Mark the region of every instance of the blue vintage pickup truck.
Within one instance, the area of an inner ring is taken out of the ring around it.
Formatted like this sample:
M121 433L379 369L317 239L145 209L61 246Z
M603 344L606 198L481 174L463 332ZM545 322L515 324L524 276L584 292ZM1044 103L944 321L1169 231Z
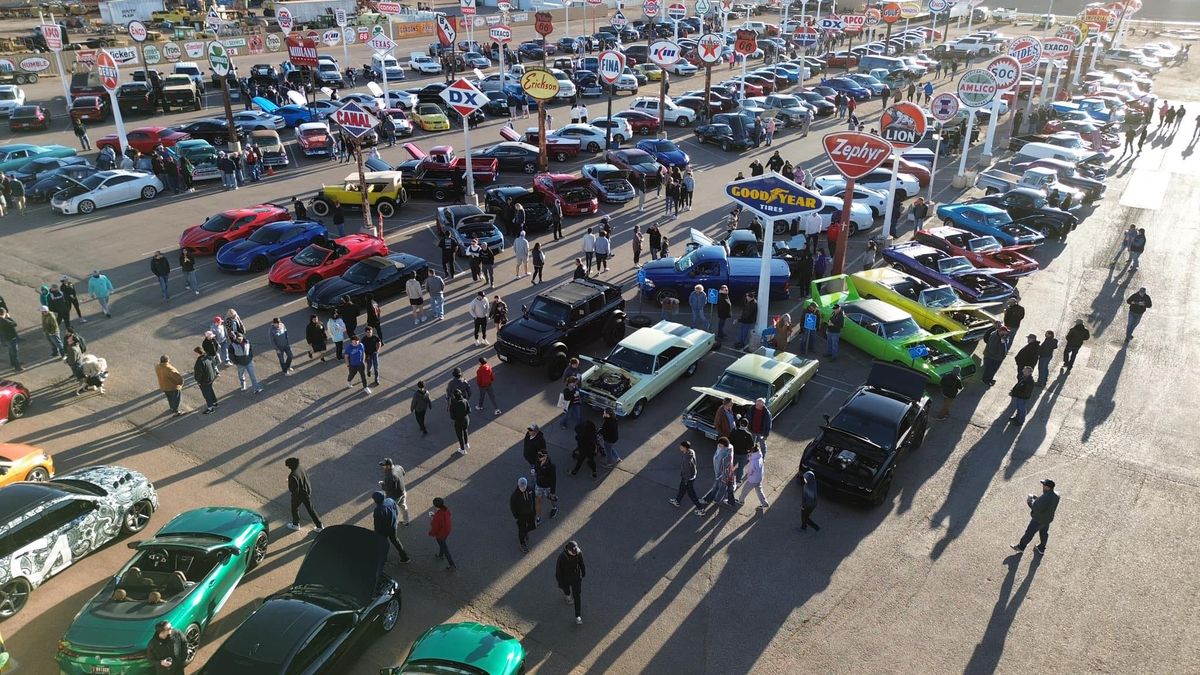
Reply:
M687 298L696 284L703 285L705 289L718 288L722 285L728 285L732 298L736 304L747 292L757 292L762 258L728 257L725 249L717 244L699 247L678 258L662 258L643 265L645 280L640 286L643 296L661 303L667 297L678 298L684 307L687 302ZM770 300L788 299L790 271L786 261L779 259L771 259Z

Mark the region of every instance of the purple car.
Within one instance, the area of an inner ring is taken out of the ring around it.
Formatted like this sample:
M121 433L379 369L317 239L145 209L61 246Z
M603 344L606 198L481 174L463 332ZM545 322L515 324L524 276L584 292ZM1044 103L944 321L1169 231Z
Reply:
M966 302L978 303L1001 302L1017 295L1014 287L998 278L996 270L977 269L966 257L955 256L927 245L916 242L905 242L884 250L883 255L893 268L909 273L932 284L947 284Z

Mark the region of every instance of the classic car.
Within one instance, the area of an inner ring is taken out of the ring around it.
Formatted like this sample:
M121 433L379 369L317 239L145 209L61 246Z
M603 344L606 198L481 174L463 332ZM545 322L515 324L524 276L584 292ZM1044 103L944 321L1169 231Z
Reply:
M185 229L180 238L179 246L193 254L212 255L222 248L226 243L248 237L260 228L268 224L291 219L291 213L285 208L271 204L261 204L253 206L231 209L213 215L200 224Z
M191 510L177 515L150 539L128 543L136 553L77 614L59 644L56 660L62 673L73 674L153 672L158 666L147 659L146 646L154 636L156 623L164 620L180 628L186 644L186 662L190 662L199 648L203 634L244 576L264 560L268 545L268 526L265 516L243 508L214 506Z
M664 169L647 151L635 149L609 150L605 155L606 162L628 172L628 179L634 184L649 190L657 188L662 181Z
M186 157L192 165L192 183L209 180L218 180L221 176L221 172L217 166L218 152L209 142L201 139L188 139L178 143L167 151L178 157Z
M41 448L19 443L0 443L0 486L5 486L22 481L44 482L54 477L55 469L52 456Z
M408 195L402 184L402 171L369 171L361 175L367 186L367 196L369 205L383 218L392 218L398 213L399 207L407 201ZM341 204L343 208L361 210L363 200L358 172L346 176L341 185L323 185L312 201L312 213L318 217L326 217L333 213L334 204Z
M684 427L703 433L709 439L717 439L714 416L727 397L733 402L735 414L745 416L754 405L756 399L763 398L772 415L776 418L802 394L803 388L818 370L818 361L761 346L755 353L742 355L724 371L714 384L708 387L692 387L699 395L686 409L682 416Z
M894 245L882 251L884 260L897 269L908 272L931 283L949 285L966 302L1000 302L1015 296L1016 292L1013 286L1001 280L995 272L976 268L965 257L955 256L918 242L910 241Z
M499 162L491 157L475 155L469 160L464 156L459 156L451 145L440 145L432 147L426 152L414 143L406 143L401 147L414 159L419 163L412 169L405 169L405 182L413 182L424 176L436 173L441 173L464 180L469 166L475 185L485 185L494 182L498 176Z
M387 541L368 529L351 525L331 525L319 532L308 550L291 586L265 598L252 614L231 633L199 672L204 675L257 675L265 673L323 673L344 672L350 661L367 646L369 640L394 629L401 611L401 590L398 582L383 571L389 550ZM477 660L487 662L497 650L493 643ZM433 672L442 672L446 662L438 661Z
M52 480L39 482L19 482L0 488L0 619L11 618L25 606L32 590L87 555L121 535L139 532L147 525L153 512L158 508L158 497L150 481L138 472L118 466L95 466L59 475Z
M644 281L639 285L643 297L662 303L665 298L674 298L684 301L698 283L708 289L728 285L732 298L742 298L746 293L758 291L760 269L762 265L761 258L748 258L730 257L724 246L701 246L677 258L668 257L643 263ZM791 271L785 261L773 259L771 263L770 300L787 299L790 293L789 282Z
M541 194L547 205L552 206L556 202L560 205L563 215L584 215L598 212L598 201L591 189L589 179L568 174L552 173L542 173L534 176L533 183L534 190Z
M886 500L902 455L920 448L928 429L930 398L925 392L927 380L924 374L898 364L875 362L865 384L855 389L832 417L827 415L818 435L804 450L797 475L798 483L805 472L812 471L820 484L840 493L863 499L878 506Z
M412 111L411 116L413 123L422 130L428 132L450 130L450 122L445 112L439 105L432 103L419 103Z
M1034 245L1041 244L1045 239L1045 235L1017 222L1003 209L986 204L972 203L955 203L937 206L936 213L946 226L956 227L984 236L994 236L1002 245L1009 246L1029 244Z
M852 197L852 204L860 204L870 209L871 216L877 218L885 215L887 196L886 192L855 185ZM819 192L823 196L844 201L846 188L845 183L824 188ZM900 207L894 204L894 210Z
M1056 172L1057 179L1060 183L1074 188L1084 193L1083 201L1092 202L1101 198L1106 190L1106 185L1104 181L1090 176L1081 171L1074 163L1054 158L1045 158L1030 161L1026 163L1014 164L1012 168L1024 171L1033 168L1049 169Z
M282 117L287 127L295 127L303 123L324 121L329 113L313 107L293 104L279 105L263 97L254 97L251 102L265 113Z
M688 154L672 141L665 139L647 139L638 142L637 148L650 154L658 162L669 169L675 167L686 169L690 161Z
M429 629L416 641L402 665L380 669L380 675L416 675L422 673L469 673L473 675L519 675L525 671L525 649L517 638L496 627L472 622L439 625ZM480 649L479 645L487 645L487 649Z
M295 126L295 137L297 145L305 157L319 156L326 157L331 156L333 149L333 141L327 122L303 122Z
M579 139L548 135L546 140L547 154L550 159L560 162L564 162L580 154L581 148ZM536 147L540 142L540 136L536 127L528 128L524 135L507 126L500 127L499 135L506 141L519 142L525 143Z
M248 141L258 148L262 156L262 164L267 167L285 167L289 164L288 154L279 136L278 132L273 129L259 129L251 132Z
M553 222L553 214L541 195L530 188L508 184L488 186L483 193L483 207L486 213L495 214L498 222L504 226L504 231L511 237L518 237L519 231L514 224L516 206L520 204L525 213L525 221L524 228L526 232L549 231Z
M495 224L496 217L473 205L458 205L437 207L435 214L435 223L439 232L449 232L459 245L459 255L466 255L467 248L471 245L473 240L477 240L481 246L485 246L497 253L505 249L504 235Z
M577 353L580 347L600 337L612 348L625 336L625 303L620 286L595 279L573 279L538 293L528 306L523 305L521 316L510 321L499 329L495 346L498 357L504 362L517 362L535 366L545 366L549 380L561 380L570 355Z
M936 335L948 334L951 340L969 346L983 337L998 324L998 315L988 310L990 306L963 302L949 285L933 285L908 273L889 267L880 267L864 270L850 275L848 282L854 286L860 297L880 299L911 314L920 326Z
M1016 188L1006 192L986 196L971 200L967 203L993 206L1004 210L1015 221L1027 227L1041 232L1048 238L1062 240L1079 224L1079 218L1071 213L1050 205L1045 195L1040 191L1024 188Z
M96 209L138 199L149 200L158 195L164 188L163 184L155 175L138 171L110 170L95 173L58 192L51 200L51 208L65 215L74 214L90 214Z
M21 383L10 380L0 380L0 425L22 417L26 414L31 396L30 391Z
M725 232L720 238L714 239L692 227L689 231L690 240L687 244L687 250L693 250L698 247L716 245L724 247L731 258L762 258L763 242L757 239L754 232L748 229L739 229ZM798 276L802 263L802 254L806 246L806 237L801 234L789 240L772 239L772 258L782 260L787 263L793 277Z
M916 241L934 247L951 255L964 257L974 265L980 268L1000 270L998 276L1006 281L1012 282L1021 277L1029 275L1039 269L1039 263L1022 252L1033 248L1029 246L1003 247L993 236L981 236L953 227L937 226L918 230L913 234Z
M844 312L844 327L841 335L842 339L879 360L906 365L922 373L931 383L936 384L956 367L961 368L963 377L973 374L977 368L971 356L949 342L947 338L934 335L922 329L908 312L881 300L860 298L853 283L847 283L845 275L814 280L811 284L811 299L820 313L823 321L828 321L836 305L840 305Z
M323 280L308 290L307 299L310 308L320 310L330 310L338 306L347 295L359 306L367 306L367 295L379 300L405 294L405 283L414 277L423 283L429 264L424 259L405 253L389 253L388 255L368 258L355 263L339 276Z
M618 417L637 418L642 414L648 401L681 376L691 376L696 372L700 359L715 347L715 338L712 333L664 320L651 327L641 328L621 340L606 357L599 359L581 357L592 365L581 375L580 398L589 406L603 410L611 408Z
M230 143L229 126L225 118L212 118L196 120L176 127L177 131L186 135L191 138L205 140L216 147L224 147ZM245 140L245 131L235 126L234 133L240 142Z
M540 154L538 147L519 141L504 141L475 152L474 157L490 158L496 160L498 169L502 171L517 171L531 175L537 173Z
M11 132L35 130L48 130L51 125L51 113L47 107L40 105L22 105L14 108L9 116L8 128Z
M603 203L626 203L636 198L637 194L628 178L628 172L614 165L605 163L590 163L584 165L581 170L582 177L589 180L592 189Z
M150 155L159 144L168 149L181 141L191 138L188 134L173 129L162 127L143 127L132 130L127 133L128 146L143 154ZM116 133L106 135L95 141L94 146L97 151L110 146L119 156L121 145Z
M90 164L86 158L78 156L71 156L67 157L38 157L27 162L15 170L5 173L9 178L22 182L27 188L38 180L58 172L65 167L76 166L86 166Z
M381 239L365 234L352 234L326 242L314 242L291 257L277 260L269 272L268 279L271 286L289 292L305 292L323 279L339 275L348 269L353 263L374 256L386 256L389 251L386 243Z
M246 238L230 242L217 249L216 262L219 270L237 272L259 272L265 270L278 260L288 257L314 243L329 245L329 233L321 223L314 221L303 221L283 220L262 226Z

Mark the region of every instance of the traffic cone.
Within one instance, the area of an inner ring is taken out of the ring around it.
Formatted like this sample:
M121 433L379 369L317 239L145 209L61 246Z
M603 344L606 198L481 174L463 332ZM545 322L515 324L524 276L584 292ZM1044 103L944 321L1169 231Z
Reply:
M272 166L268 165L267 166L266 176L270 177L275 175L275 173Z

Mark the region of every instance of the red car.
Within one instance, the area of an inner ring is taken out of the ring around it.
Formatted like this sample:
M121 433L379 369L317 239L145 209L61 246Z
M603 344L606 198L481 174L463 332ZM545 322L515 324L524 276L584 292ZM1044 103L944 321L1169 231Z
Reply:
M354 263L373 256L385 256L389 253L387 245L383 240L364 234L352 234L334 240L333 250L313 243L290 258L278 260L271 269L268 277L270 285L288 292L304 292L323 279L335 277L343 273Z
M12 420L22 417L26 413L30 399L30 391L20 383L9 380L0 380L0 425Z
M763 96L764 92L761 86L747 77L745 80L744 91L745 97ZM743 85L742 80L735 78L726 81L733 89L739 93L743 91Z
M638 135L649 135L656 134L660 129L658 118L655 116L645 112L637 110L626 110L614 114L613 117L625 119L630 125L634 133Z
M1004 247L992 236L982 236L950 226L937 226L926 229L917 230L914 237L917 241L955 256L962 256L981 269L998 269L997 276L1006 281L1013 281L1018 278L1031 274L1039 269L1039 262L1021 252L1033 248L1032 245Z
M590 187L590 180L570 174L550 173L543 173L535 176L533 180L533 189L542 196L544 201L548 206L558 202L564 215L584 215L598 212L599 201Z
M70 107L69 114L73 120L82 120L88 122L105 122L109 115L109 101L107 97L93 96L82 96L73 100Z
M824 61L828 68L832 68L836 67L843 68L852 68L857 66L859 61L858 56L852 54L847 51L841 51L837 52L830 52L819 58Z
M189 134L162 127L155 126L138 128L127 132L128 145L142 154L151 154L160 143L163 147L172 147L178 143L191 138ZM99 150L110 145L116 153L120 151L117 134L109 134L95 142L95 148Z
M748 83L757 86L764 96L774 93L777 88L775 78L762 75L749 74L745 78Z
M228 210L214 215L201 224L187 228L181 236L179 246L194 254L205 255L212 255L228 242L247 237L261 227L269 223L291 219L291 214L287 209L271 204L261 204L256 206Z
M51 119L49 110L40 105L24 105L13 108L9 120L9 131L46 130L50 129Z
M913 175L918 181L920 188L924 189L928 188L932 175L928 167L922 164L901 157L899 160L899 172ZM886 161L885 166L890 164Z

